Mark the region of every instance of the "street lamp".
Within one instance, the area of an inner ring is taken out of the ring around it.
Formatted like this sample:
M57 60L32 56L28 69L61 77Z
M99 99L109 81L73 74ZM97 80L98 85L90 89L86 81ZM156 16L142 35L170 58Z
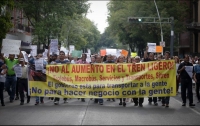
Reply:
M154 1L156 8L159 20L161 29L161 42L163 42L163 37L162 26L159 12L157 5L155 0ZM162 54L163 56L163 52L162 50Z

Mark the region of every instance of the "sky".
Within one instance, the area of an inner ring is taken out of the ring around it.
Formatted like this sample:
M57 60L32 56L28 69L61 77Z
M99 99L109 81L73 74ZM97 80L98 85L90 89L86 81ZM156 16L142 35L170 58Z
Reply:
M97 26L97 27L101 34L102 33L103 33L105 29L108 25L107 20L106 22L107 18L108 10L107 11L107 6L106 6L109 1L110 0L93 0L89 1L90 5L91 3L89 11L87 15L87 18L94 22Z

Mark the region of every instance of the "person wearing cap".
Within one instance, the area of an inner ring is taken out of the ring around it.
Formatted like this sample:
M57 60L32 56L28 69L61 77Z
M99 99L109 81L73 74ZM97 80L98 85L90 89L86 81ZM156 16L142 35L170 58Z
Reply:
M200 81L200 59L196 60L198 61L198 64L194 66L194 79L196 83L196 94L198 101L199 104L200 102L200 97L199 93Z
M19 87L20 101L20 105L24 105L24 89L25 91L26 93L27 91L27 103L31 102L30 101L30 96L28 94L28 83L27 74L28 68L26 64L25 66L25 63L24 58L20 58L19 63L21 66L22 72L22 76L20 77L18 77L19 83Z

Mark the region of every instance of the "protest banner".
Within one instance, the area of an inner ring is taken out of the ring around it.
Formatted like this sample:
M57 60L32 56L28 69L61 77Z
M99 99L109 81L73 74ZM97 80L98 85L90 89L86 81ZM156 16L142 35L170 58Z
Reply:
M31 45L31 54L32 56L36 56L37 54L37 45Z
M105 56L106 54L106 50L100 50L100 54L101 56Z
M126 57L128 56L128 51L123 49L121 52L122 55Z
M156 52L156 43L147 43L148 48L148 52Z
M82 54L82 51L74 50L73 49L71 56L72 54L72 58L73 57L81 58Z
M75 46L73 45L69 45L69 54L70 54L75 50Z
M28 62L28 55L25 51L21 51L21 52L23 55L25 62Z
M117 49L106 49L106 55L110 55L108 54L113 55L117 55Z
M137 56L137 52L131 52L131 57L136 57Z
M22 68L19 64L14 66L14 70L16 75L16 77L22 77Z
M54 54L53 53L58 55L59 54L58 45L58 39L51 39L50 46L50 54Z
M44 59L42 58L38 58L40 59L35 59L35 70L43 70L44 68L44 64L43 66Z
M45 81L34 81L34 74L29 74L29 80L30 92L31 96L60 97L77 98L100 98L98 97L107 98L123 98L146 97L151 97L176 96L176 72L176 65L174 60L160 61L149 62L134 64L96 64L69 64L51 65L47 65L46 76Z
M15 54L19 55L20 51L20 49L19 49L21 45L21 40L15 40L7 39L3 39L2 48L1 53L8 54Z
M163 51L163 47L161 46L156 46L156 53L162 53Z

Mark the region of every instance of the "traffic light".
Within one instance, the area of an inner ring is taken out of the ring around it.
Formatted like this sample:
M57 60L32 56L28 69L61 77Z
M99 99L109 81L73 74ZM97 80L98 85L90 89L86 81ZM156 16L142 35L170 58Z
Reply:
M142 18L130 17L128 19L129 22L136 23L141 23L142 22Z

